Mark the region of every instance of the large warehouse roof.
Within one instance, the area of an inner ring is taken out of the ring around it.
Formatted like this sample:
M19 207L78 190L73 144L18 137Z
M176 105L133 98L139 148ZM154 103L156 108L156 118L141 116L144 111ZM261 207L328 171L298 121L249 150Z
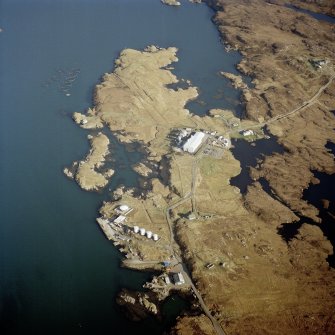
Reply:
M194 153L196 152L202 143L204 139L205 135L205 133L201 132L197 132L191 136L186 142L183 146L183 150L193 154Z

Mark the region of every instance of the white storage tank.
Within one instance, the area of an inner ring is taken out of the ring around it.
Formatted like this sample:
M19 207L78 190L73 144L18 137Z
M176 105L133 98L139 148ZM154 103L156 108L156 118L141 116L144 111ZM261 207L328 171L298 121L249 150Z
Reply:
M147 238L151 239L153 234L152 233L151 231L148 231L146 232Z
M134 233L138 233L140 228L138 226L134 226L133 230L134 228Z
M153 234L153 239L154 241L158 241L158 235L157 234Z
M140 228L139 232L140 230L140 235L144 236L146 232L147 231L143 228Z

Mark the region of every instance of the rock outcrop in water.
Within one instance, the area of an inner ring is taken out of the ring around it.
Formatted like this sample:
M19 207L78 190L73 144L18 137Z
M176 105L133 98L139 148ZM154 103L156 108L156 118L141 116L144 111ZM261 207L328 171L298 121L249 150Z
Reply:
M91 129L102 128L103 124L100 118L96 116L96 111L95 113L94 109L89 108L86 114L85 115L77 112L74 113L73 116L74 121L83 128L86 129Z
M220 74L231 81L233 85L236 89L245 89L249 87L243 82L243 80L242 76L238 75L235 75L232 73L221 71Z
M162 3L166 5L175 6L180 6L181 4L179 1L175 0L161 0Z
M99 172L99 168L101 168L105 160L105 157L109 152L108 148L109 144L109 140L107 136L101 133L97 134L99 135L93 136L89 135L90 145L91 143L91 148L89 153L85 159L79 162L75 162L70 169L65 167L64 172L68 177L72 178L74 177L80 187L85 190L90 191L95 191L103 187L108 183L108 179L113 176L114 172L111 168L103 173Z
M151 315L157 316L159 314L159 310L157 306L151 299L148 294L144 293L134 292L128 291L130 290L123 289L118 295L116 300L119 305L123 307L126 312L126 315L133 321L139 321L144 319Z

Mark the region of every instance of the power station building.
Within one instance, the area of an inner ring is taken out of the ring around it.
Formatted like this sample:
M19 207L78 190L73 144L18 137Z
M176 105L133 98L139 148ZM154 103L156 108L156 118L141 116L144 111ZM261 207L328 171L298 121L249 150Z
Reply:
M203 143L206 137L206 134L202 132L196 132L187 139L183 146L183 150L192 154L196 153L196 152L200 147Z

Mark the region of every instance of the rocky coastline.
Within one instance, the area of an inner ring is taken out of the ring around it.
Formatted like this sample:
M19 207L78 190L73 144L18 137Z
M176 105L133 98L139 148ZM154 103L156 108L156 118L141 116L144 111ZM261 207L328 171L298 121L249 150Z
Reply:
M104 75L94 94L94 106L85 113L75 113L74 120L83 128L94 129L106 124L122 143L140 143L147 153L147 159L157 167L154 176L149 166L141 162L133 168L151 183L152 187L146 194L136 195L130 190L116 190L112 199L103 203L98 221L105 234L125 256L123 266L141 270L154 269L162 274L146 285L148 292L138 293L122 290L116 300L135 321L151 315L159 316L159 304L173 291L194 293L201 306L196 313L179 317L170 334L215 334L221 332L241 334L321 333L330 335L335 326L333 314L335 271L329 267L326 258L333 253L333 248L317 226L302 224L296 237L287 243L277 234L281 224L296 222L299 214L318 222L318 210L302 199L303 191L313 179L312 170L334 173L334 156L324 147L328 141L335 142L334 130L335 118L331 111L334 107L333 56L335 51L334 38L330 37L331 26L316 22L283 6L283 2L217 0L208 2L216 11L214 21L227 43L244 55L238 68L242 73L253 78L254 87L247 87L239 76L223 73L237 89L242 89L247 119L240 120L227 110L211 110L206 117L193 116L185 107L186 103L199 95L196 87L174 90L168 88L169 84L177 83L179 79L166 68L178 60L176 48L160 48L152 45L142 50L124 49L115 63L115 71ZM241 172L240 164L228 149L218 148L219 137L245 139L244 130L261 137L264 126L286 148L284 153L266 157L250 172L254 182L243 196L229 180ZM83 189L90 190L105 186L107 177L97 171L108 151L108 142L102 134L91 139L92 148L86 159L74 165L74 172L70 169L63 172L74 178ZM194 156L171 149L172 130L202 130L211 140ZM315 69L310 60L318 57L329 60L324 69ZM183 273L187 281L179 286L169 276L177 273ZM261 183L262 178L268 182L271 193L266 192ZM140 227L150 235L142 235L135 231ZM93 182L81 173L84 168ZM150 237L153 232L157 234L157 241ZM125 205L131 210L122 211Z
M68 177L75 180L81 188L87 191L96 191L106 186L109 180L114 174L114 169L109 169L104 172L100 172L99 170L103 165L105 161L105 158L109 151L108 147L110 142L107 136L102 133L98 133L96 136L88 135L91 146L90 152L84 160L78 162L74 162L70 168L64 168L63 173Z

